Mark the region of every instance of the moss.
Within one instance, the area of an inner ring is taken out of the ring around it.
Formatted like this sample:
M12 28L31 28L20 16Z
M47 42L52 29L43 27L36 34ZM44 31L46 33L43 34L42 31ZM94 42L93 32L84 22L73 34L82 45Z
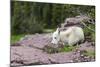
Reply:
M52 53L65 52L69 52L74 50L77 46L62 46L64 47L54 48L50 47L52 48L48 47L43 51L46 51L48 53Z
M74 50L77 46L64 46L63 48L59 48L59 52L69 52Z
M19 34L21 35L11 35L11 44L18 42L20 39L21 38L25 36L24 34Z

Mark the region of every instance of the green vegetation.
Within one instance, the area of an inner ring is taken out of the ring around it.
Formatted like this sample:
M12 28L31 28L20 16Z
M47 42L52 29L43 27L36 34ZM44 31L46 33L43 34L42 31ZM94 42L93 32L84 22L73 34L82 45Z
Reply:
M74 50L79 46L62 46L64 47L55 48L49 47L45 47L47 48L43 50L49 53L62 52L69 52Z
M93 58L95 57L95 51L88 51L86 52L85 52L82 54L90 57Z
M11 44L18 42L20 39L21 38L25 36L24 34L19 34L21 35L12 35L11 38Z
M60 51L58 52L69 52L75 49L77 46L65 46L62 48L57 49Z
M11 43L14 43L20 40L20 38L27 34L41 33L45 33L54 32L54 30L58 27L56 26L64 22L66 18L73 17L80 15L86 15L93 19L95 19L95 6L81 5L64 4L59 4L47 3L33 2L17 1L11 1ZM85 27L84 29L85 37L89 37L91 41L95 41L95 32L92 31ZM58 49L61 51L69 51L75 48L73 47L65 47L62 49ZM91 24L88 24L86 23L87 26L94 30L95 30L95 26Z
M59 4L47 3L33 2L17 1L11 1L11 34L30 34L39 33L43 33L44 29L52 29L57 27L57 25L63 23L66 18L73 17L79 15L87 15L94 19L95 17L95 8L94 6L80 5L64 4Z
M87 24L87 25L90 29L89 30L86 26L84 29L86 39L87 38L90 38L88 39L94 42L95 42L95 26L96 25L91 24ZM93 29L94 31L92 31ZM91 29L92 29L92 30L91 31Z

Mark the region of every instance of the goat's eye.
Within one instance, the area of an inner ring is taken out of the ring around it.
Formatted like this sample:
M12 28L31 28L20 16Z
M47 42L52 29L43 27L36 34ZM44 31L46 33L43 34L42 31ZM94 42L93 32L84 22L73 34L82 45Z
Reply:
M55 39L57 38L55 37L54 37Z

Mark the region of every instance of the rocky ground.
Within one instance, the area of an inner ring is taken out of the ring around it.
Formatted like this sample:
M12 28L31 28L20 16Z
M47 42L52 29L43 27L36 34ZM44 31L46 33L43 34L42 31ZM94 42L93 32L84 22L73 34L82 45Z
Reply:
M47 48L48 49L46 46L51 46L50 42L51 40L51 34L36 34L34 35L26 35L25 37L21 38L21 40L14 44L12 44L11 49L11 66L28 65L34 65L49 64L54 64L67 63L71 63L75 62L73 63L80 62L86 62L95 61L95 56L93 57L89 56L85 54L83 54L89 51L95 51L95 47L92 42L85 42L81 44L80 45L80 46L71 51L67 52L59 52L49 53L45 50L43 50Z

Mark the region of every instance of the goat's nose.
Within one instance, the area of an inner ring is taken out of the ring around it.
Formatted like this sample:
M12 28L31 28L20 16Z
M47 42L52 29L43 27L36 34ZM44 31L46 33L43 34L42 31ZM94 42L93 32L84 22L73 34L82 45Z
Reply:
M53 40L52 42L51 40L51 44L54 44Z
M53 44L53 42L50 43Z
M55 43L50 43L53 44Z

